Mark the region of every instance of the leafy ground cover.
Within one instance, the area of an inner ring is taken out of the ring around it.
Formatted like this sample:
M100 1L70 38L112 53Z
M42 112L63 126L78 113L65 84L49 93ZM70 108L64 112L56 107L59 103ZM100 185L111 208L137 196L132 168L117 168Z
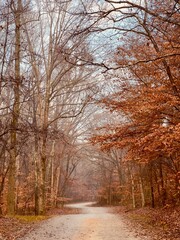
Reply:
M24 216L18 215L14 217L10 217L6 216L0 217L0 240L14 240L20 237L24 236L25 233L37 227L41 222L41 221L45 220L50 217L57 215L73 214L77 214L79 211L78 209L64 208L56 208L58 209L53 209L47 212L46 216L36 216L32 215Z
M143 208L132 210L128 210L122 207L116 207L112 210L117 213L121 214L124 218L128 225L135 229L136 233L143 238L143 236L148 236L153 240L180 240L180 207L172 208L159 208L155 209L149 208Z
M30 229L34 227L34 226L37 221L38 220L29 221L31 220L26 221L24 215L24 219L15 217L1 217L0 220L0 240L13 240L24 235L25 232L30 230Z

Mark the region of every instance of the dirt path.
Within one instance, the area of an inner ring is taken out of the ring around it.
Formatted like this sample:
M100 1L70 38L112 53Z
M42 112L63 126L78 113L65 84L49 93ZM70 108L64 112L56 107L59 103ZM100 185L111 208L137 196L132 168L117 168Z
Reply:
M80 214L57 216L43 222L40 227L31 232L19 240L142 240L141 238L135 236L132 229L128 229L128 228L123 221L119 215L108 213L108 208L100 207L92 207L87 203L83 203L79 204L74 204L70 207L78 208L82 209L82 213ZM143 240L147 239L143 237Z

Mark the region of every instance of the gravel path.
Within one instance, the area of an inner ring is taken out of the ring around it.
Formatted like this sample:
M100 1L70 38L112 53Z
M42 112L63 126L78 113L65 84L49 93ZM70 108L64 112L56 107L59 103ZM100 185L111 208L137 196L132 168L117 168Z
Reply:
M25 236L18 240L142 240L142 238L136 236L132 229L128 229L128 228L123 221L119 215L108 213L108 208L100 207L92 207L87 203L83 203L79 204L74 204L70 207L79 208L83 211L81 214L58 216L54 217L43 222L41 224L38 228L32 231ZM143 237L143 240L148 238Z

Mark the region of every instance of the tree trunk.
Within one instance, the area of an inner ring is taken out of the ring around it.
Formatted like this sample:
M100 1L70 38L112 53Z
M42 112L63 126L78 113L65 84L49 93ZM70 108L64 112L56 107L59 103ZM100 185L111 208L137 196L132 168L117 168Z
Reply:
M15 69L14 90L14 100L12 117L11 128L11 142L10 159L9 163L8 184L7 205L7 212L10 216L15 214L15 209L16 189L16 167L17 147L17 131L19 115L19 111L20 91L20 26L21 4L21 0L18 0L18 4L17 9L11 9L14 13L15 21Z
M44 115L42 131L42 144L41 157L41 161L40 180L40 185L39 204L39 213L43 215L45 214L46 202L46 173L47 155L47 141L48 123L49 104L49 93L50 83L48 79L47 81L47 87L46 94L44 111Z
M54 184L54 161L55 153L54 155L55 149L54 150L55 146L55 141L53 141L51 155L51 176L50 180L51 178L51 184L50 182L51 188L51 206L54 207L55 199Z
M145 205L145 198L143 186L142 178L140 175L139 180L140 191L141 197L141 206L144 207Z
M35 170L34 168L35 182L34 188L35 194L35 207L34 212L35 210L35 215L39 215L39 175L40 175L38 163L38 154L37 147L35 147L34 158L34 166Z
M133 176L131 172L130 171L131 185L132 199L132 203L134 210L136 207L135 194L135 185Z
M164 186L164 178L163 173L162 162L160 159L159 166L159 174L160 178L161 190L161 198L162 206L164 206L166 201L166 190Z
M154 175L155 182L157 186L157 189L159 200L161 196L160 186L159 183L156 169L155 168Z
M0 185L0 215L3 214L3 193L5 185L5 181L6 177L7 174L9 169L7 168L2 176L1 182Z
M145 205L145 197L143 185L142 177L142 173L141 166L139 166L139 173L140 171L139 179L139 183L141 198L141 206L144 207Z
M152 163L150 166L150 185L151 199L151 205L153 209L155 206L154 190L153 181L153 174Z
M56 175L56 179L55 190L54 189L55 195L55 203L54 203L56 207L57 205L57 200L59 188L60 180L61 168L62 167L58 166Z
M46 188L45 190L46 186L46 157L44 153L43 152L43 156L41 158L41 163L40 180L39 197L39 213L40 215L44 215L45 214L46 202ZM43 150L44 152L44 148L43 146Z

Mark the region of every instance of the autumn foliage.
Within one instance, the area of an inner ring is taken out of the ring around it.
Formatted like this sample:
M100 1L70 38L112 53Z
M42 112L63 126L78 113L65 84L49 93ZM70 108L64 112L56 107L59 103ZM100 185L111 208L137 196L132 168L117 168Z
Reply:
M131 198L138 202L138 198L144 198L145 203L151 203L152 206L170 204L179 204L180 192L180 107L180 93L179 64L180 60L179 51L179 28L178 24L179 16L173 1L149 1L144 11L139 9L132 4L128 4L132 7L128 15L133 20L136 22L131 30L125 31L124 36L120 38L120 45L115 56L115 61L119 69L123 69L119 78L119 88L109 96L102 99L98 103L108 109L113 113L116 112L124 121L119 124L104 126L104 132L101 127L101 134L97 134L92 137L91 141L100 146L102 150L110 152L113 149L118 149L124 151L122 168L127 179L130 178ZM139 180L141 180L141 192L139 185ZM126 194L122 190L121 194ZM127 186L128 180L125 181ZM165 18L168 14L169 18Z

